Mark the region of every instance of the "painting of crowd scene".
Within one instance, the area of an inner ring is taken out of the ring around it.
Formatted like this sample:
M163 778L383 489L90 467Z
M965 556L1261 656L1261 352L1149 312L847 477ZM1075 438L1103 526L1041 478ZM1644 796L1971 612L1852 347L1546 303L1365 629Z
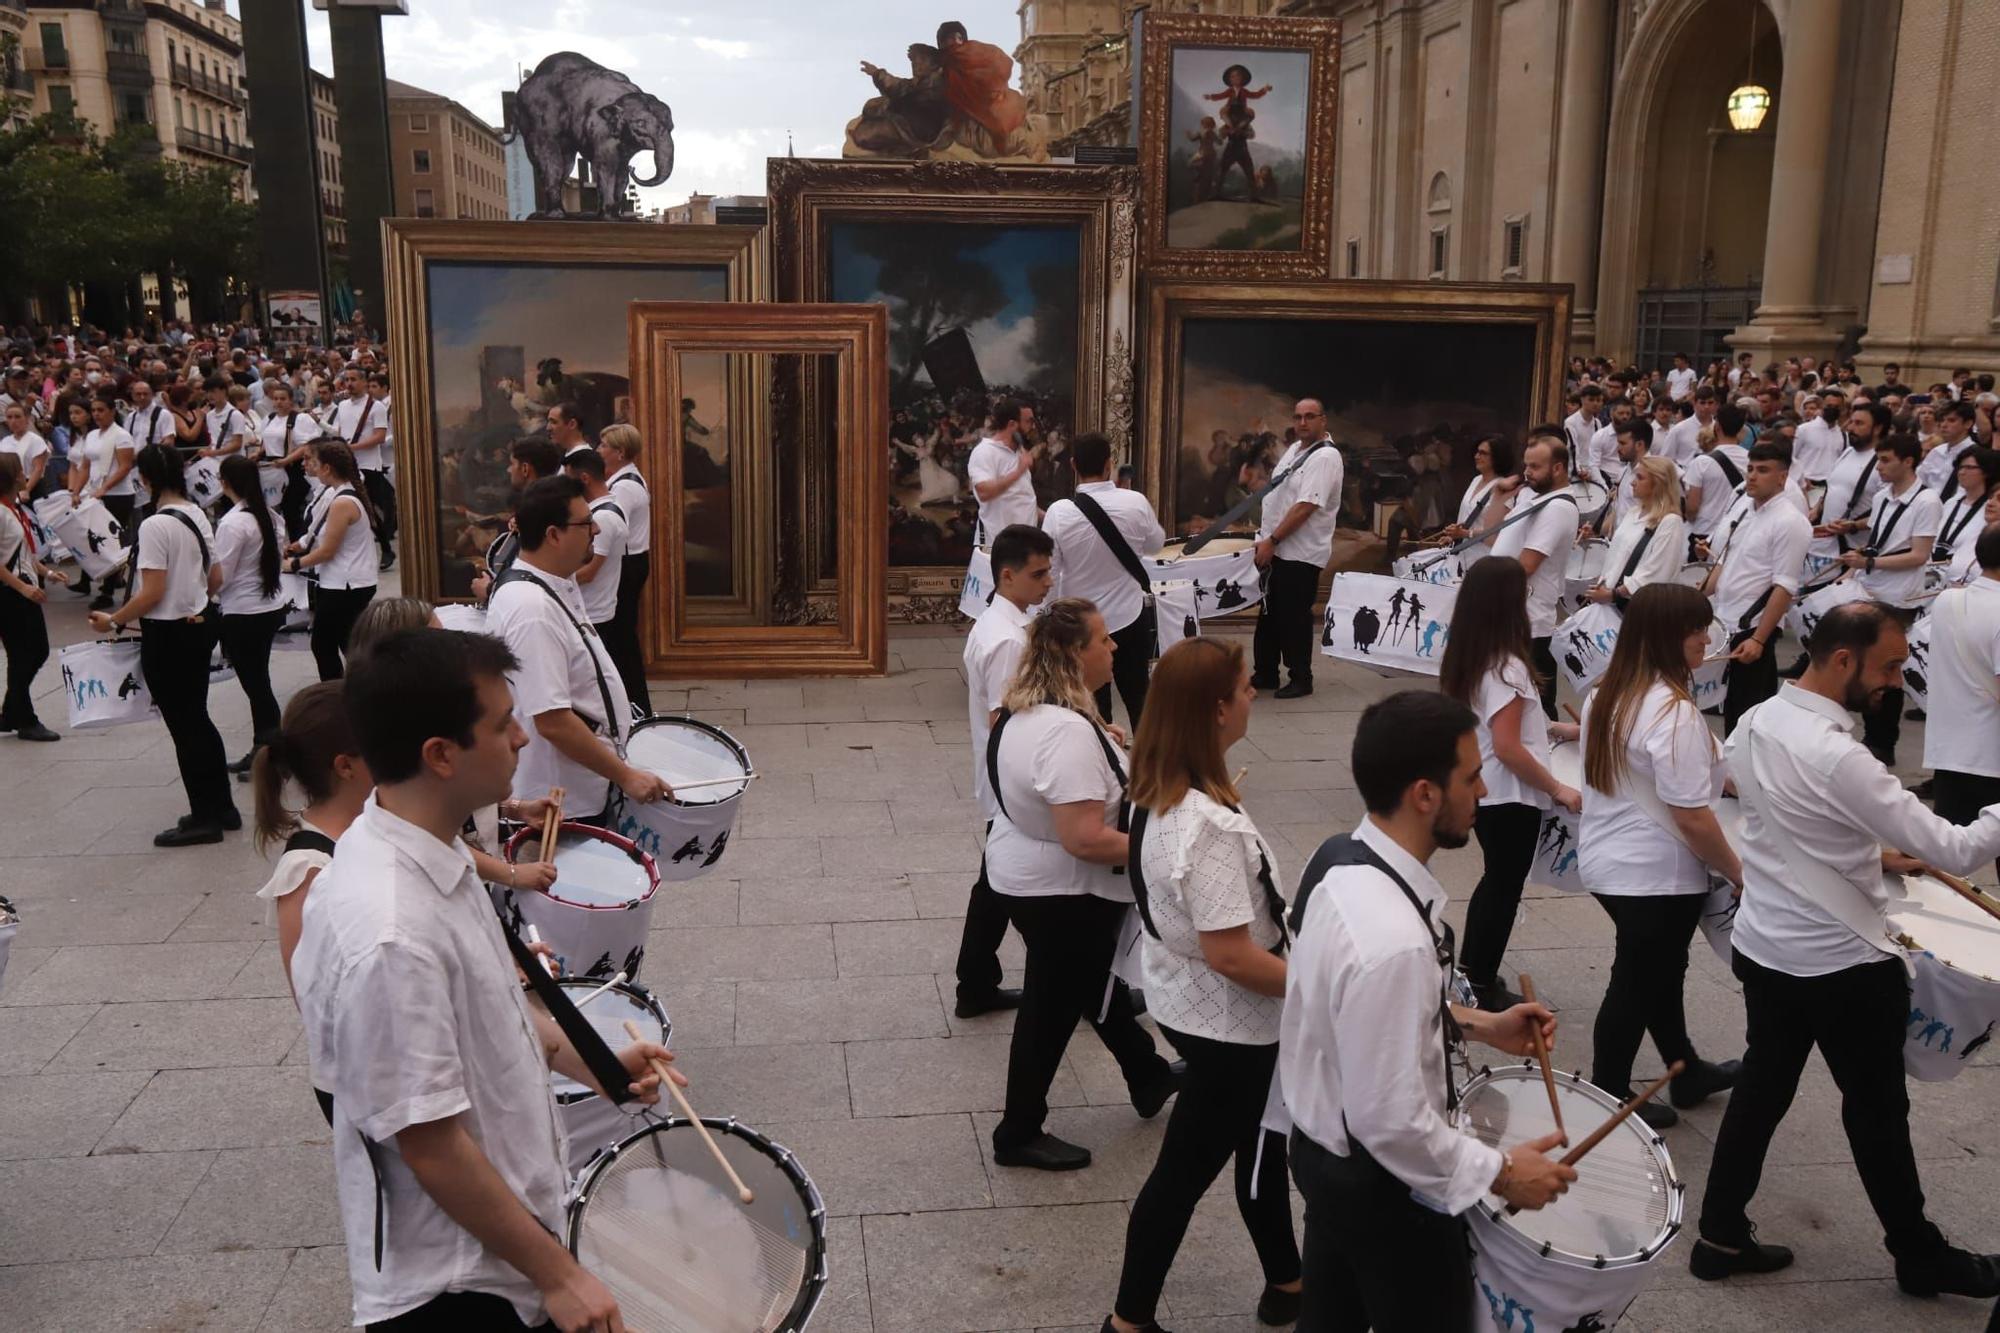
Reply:
M889 562L891 566L964 566L974 547L977 512L966 468L993 402L1010 396L1031 404L1035 412L1033 481L1043 506L1066 494L1079 348L1081 233L1075 226L922 222L841 222L829 230L829 299L838 302L881 302L889 309L891 423L886 447L890 465Z
M1454 520L1460 495L1474 476L1472 457L1479 437L1497 430L1517 439L1532 422L1535 333L1531 327L1495 324L1427 324L1382 320L1192 318L1185 322L1177 399L1179 431L1172 506L1176 531L1198 532L1269 480L1278 459L1297 436L1291 422L1294 404L1304 396L1321 399L1345 466L1332 568L1385 573L1399 546ZM1231 529L1254 532L1259 514L1254 505Z
M428 346L430 357L441 595L468 597L479 562L512 513L514 497L506 474L510 447L517 438L546 433L547 407L562 400L575 403L587 439L631 410L625 305L632 300L724 300L728 296L726 270L720 266L645 266L459 262L438 261L427 265Z
M1243 250L1298 250L1307 166L1310 53L1304 50L1253 49L1177 46L1173 51L1169 135L1166 240L1172 248Z

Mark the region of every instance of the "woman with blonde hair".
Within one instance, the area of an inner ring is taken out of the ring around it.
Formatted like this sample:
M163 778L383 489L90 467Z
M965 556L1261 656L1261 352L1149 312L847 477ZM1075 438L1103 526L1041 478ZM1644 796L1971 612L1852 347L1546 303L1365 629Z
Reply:
M1226 765L1226 752L1247 733L1254 690L1242 646L1229 640L1196 637L1176 643L1158 661L1133 753L1131 837L1137 847L1128 873L1144 929L1142 956L1149 1012L1188 1066L1155 1165L1132 1206L1120 1283L1108 1329L1134 1333L1152 1326L1161 1289L1200 1197L1233 1155L1237 1208L1257 1250L1266 1284L1257 1312L1264 1324L1289 1324L1298 1318L1301 1265L1290 1209L1285 1140L1260 1126L1275 1067L1289 943L1275 857L1245 813Z
M1674 463L1663 457L1648 453L1633 465L1630 479L1635 508L1616 524L1602 575L1586 594L1593 602L1625 604L1638 590L1650 584L1673 581L1680 571L1687 547L1681 488Z
M998 811L986 844L988 879L1027 946L1024 984L1010 1048L1004 1115L992 1133L996 1164L1069 1171L1090 1165L1090 1151L1046 1133L1047 1093L1079 1018L1088 1019L1120 1065L1135 1108L1146 1119L1157 1113L1177 1088L1177 1076L1137 1022L1128 992L1109 976L1120 928L1134 896L1123 872L1130 851L1121 813L1127 778L1122 758L1097 719L1092 693L1112 681L1113 643L1095 606L1085 598L1050 601L1029 628L1027 646L1003 699L984 755Z
M1682 992L1690 942L1698 925L1713 871L1742 891L1742 868L1710 804L1721 795L1725 772L1721 751L1692 697L1692 673L1706 652L1713 611L1706 596L1681 584L1667 582L1645 586L1630 601L1607 671L1585 704L1581 723L1586 773L1579 841L1579 877L1613 921L1616 942L1612 970L1593 1031L1593 1082L1616 1096L1627 1096L1640 1039L1650 1032L1663 1064L1687 1063L1669 1089L1672 1107L1649 1101L1637 1114L1657 1130L1678 1122L1675 1113L1733 1085L1741 1062L1710 1063L1698 1057L1686 1027Z

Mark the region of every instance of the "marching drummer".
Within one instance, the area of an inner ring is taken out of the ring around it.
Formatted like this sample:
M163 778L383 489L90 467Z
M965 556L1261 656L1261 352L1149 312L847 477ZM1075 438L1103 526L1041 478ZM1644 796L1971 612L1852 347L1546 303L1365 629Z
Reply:
M291 386L275 380L266 391L271 410L263 425L252 451L260 454L259 466L285 469L287 478L281 504L289 535L295 539L305 531L305 508L307 493L303 467L313 442L323 433L315 417L295 406Z
M1713 549L1715 562L1704 587L1719 617L1730 627L1731 645L1724 705L1725 734L1734 730L1743 713L1778 692L1776 657L1771 645L1799 589L1805 554L1811 540L1811 523L1787 497L1798 492L1789 482L1791 457L1782 444L1760 443L1750 449L1744 481L1744 494L1725 520Z
M1131 572L1139 553L1161 550L1166 537L1149 500L1136 489L1119 489L1111 480L1111 444L1104 435L1093 432L1076 436L1069 451L1078 484L1074 496L1053 502L1044 517L1043 529L1054 541L1052 597L1083 597L1099 607L1114 641L1113 680L1126 707L1131 735L1135 736L1144 706L1157 637L1154 609L1147 601L1149 589ZM1096 692L1097 710L1108 725L1112 721L1111 686Z
M1980 574L1964 586L1941 593L1932 609L1929 696L1940 722L1926 729L1923 762L1932 772L1935 813L1957 825L1973 824L1983 807L2000 801L2000 695L1995 695L2000 674L2000 524L1990 524L1975 539L1961 538L1973 551Z
M1876 471L1882 482L1867 520L1865 545L1845 550L1839 559L1874 599L1892 607L1908 609L1922 605L1925 567L1942 524L1943 508L1937 495L1917 482L1916 473L1922 450L1913 434L1899 433L1878 440L1875 447ZM1899 736L1905 692L1899 686L1885 692L1880 702L1863 716L1863 742L1886 764L1893 764Z
M524 799L546 796L552 788L563 788L570 822L609 826L614 787L632 800L647 804L672 795L661 776L638 769L622 757L632 720L624 685L589 616L574 576L590 558L594 526L582 486L571 477L550 477L529 485L515 514L521 553L497 582L487 613L487 632L503 638L519 663L509 674L528 739L516 776L515 796Z
M1903 1058L1910 992L1903 959L1887 934L1884 872L1913 873L1928 863L1964 875L2000 852L2000 806L1988 806L1965 828L1934 814L1850 733L1851 713L1865 711L1900 681L1909 645L1899 621L1882 605L1856 601L1830 610L1812 631L1807 672L1746 715L1725 748L1744 814L1743 893L1733 929L1733 971L1742 985L1748 1046L1719 1131L1689 1270L1703 1280L1780 1270L1793 1261L1789 1248L1759 1242L1747 1214L1773 1136L1792 1103L1808 1057L1818 1045L1842 1097L1841 1116L1856 1165L1894 1257L1898 1285L1911 1294L2000 1295L2000 1259L1951 1246L1928 1216L1911 1143Z
M1435 851L1467 843L1483 787L1476 715L1465 705L1436 693L1409 691L1374 704L1361 715L1352 751L1352 771L1368 813L1356 833L1329 838L1307 867L1290 917L1296 934L1280 1027L1279 1071L1285 1101L1296 1126L1290 1143L1294 1175L1306 1203L1301 1333L1367 1327L1448 1332L1472 1328L1473 1283L1461 1215L1489 1192L1520 1208L1541 1208L1565 1190L1577 1171L1543 1156L1562 1140L1559 1132L1501 1151L1455 1129L1447 1118L1457 1101L1447 1045L1462 1035L1518 1055L1531 1051L1536 1024L1547 1041L1557 1025L1547 1008L1527 1003L1490 1015L1449 1001L1454 941L1442 916L1447 894L1426 867Z
M1579 532L1578 511L1574 496L1568 492L1568 449L1558 430L1551 428L1535 433L1523 455L1523 478L1530 495L1516 497L1516 510L1527 504L1526 517L1518 511L1493 539L1492 554L1516 557L1528 575L1527 602L1534 662L1540 681L1539 693L1546 716L1554 720L1557 672L1550 647L1569 557Z

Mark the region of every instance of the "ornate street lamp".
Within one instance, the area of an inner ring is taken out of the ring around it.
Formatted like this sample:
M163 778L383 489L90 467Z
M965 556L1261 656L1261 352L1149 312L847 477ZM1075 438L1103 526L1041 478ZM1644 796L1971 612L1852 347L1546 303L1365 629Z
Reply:
M1755 81L1754 68L1757 11L1753 3L1751 14L1750 49L1749 70L1745 82L1731 91L1726 100L1726 108L1730 123L1736 131L1747 133L1756 131L1762 124L1771 106L1773 100L1769 90Z

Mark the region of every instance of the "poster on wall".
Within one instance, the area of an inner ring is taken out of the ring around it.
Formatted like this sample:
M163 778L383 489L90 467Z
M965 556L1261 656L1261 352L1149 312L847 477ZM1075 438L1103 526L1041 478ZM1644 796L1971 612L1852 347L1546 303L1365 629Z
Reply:
M272 348L302 348L324 343L324 327L322 303L319 293L306 291L276 291L268 295L265 325Z

